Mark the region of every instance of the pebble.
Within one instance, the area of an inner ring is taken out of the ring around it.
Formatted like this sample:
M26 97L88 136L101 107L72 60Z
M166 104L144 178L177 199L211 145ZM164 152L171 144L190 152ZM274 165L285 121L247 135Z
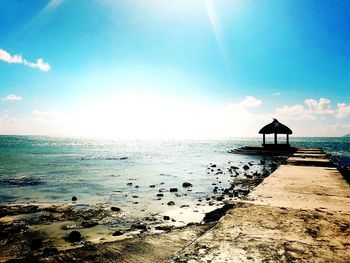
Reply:
M117 212L121 211L121 209L117 207L111 207L111 210L115 212Z
M251 168L247 165L244 165L243 168L245 170L247 170Z
M119 236L124 234L124 232L120 230L117 230L111 235L115 236Z
M72 243L81 241L82 237L80 232L78 231L72 231L68 236L67 240Z
M184 187L192 187L193 185L192 184L188 182L185 182L181 185Z

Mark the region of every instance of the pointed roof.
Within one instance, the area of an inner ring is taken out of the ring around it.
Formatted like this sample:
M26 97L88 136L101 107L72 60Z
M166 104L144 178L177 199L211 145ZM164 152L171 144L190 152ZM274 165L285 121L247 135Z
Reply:
M293 133L291 129L286 126L278 121L277 119L273 119L273 122L264 126L259 132L259 134L274 134L272 133L281 134L291 134Z

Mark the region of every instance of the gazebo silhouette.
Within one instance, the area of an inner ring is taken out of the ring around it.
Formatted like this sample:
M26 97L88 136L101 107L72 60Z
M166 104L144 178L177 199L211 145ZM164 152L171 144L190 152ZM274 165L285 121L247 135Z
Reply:
M262 146L266 148L288 148L290 147L289 140L289 134L293 133L291 129L286 126L278 121L277 119L273 119L273 121L269 124L265 125L259 132L259 134L263 134L263 142ZM278 144L277 141L277 134L286 134L286 143L282 144ZM266 142L265 135L268 134L274 134L274 143L272 144L267 144Z

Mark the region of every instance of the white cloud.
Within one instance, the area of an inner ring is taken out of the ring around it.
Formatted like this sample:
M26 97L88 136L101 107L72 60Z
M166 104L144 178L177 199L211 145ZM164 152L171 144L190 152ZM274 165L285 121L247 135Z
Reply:
M348 116L349 114L350 116L350 105L348 105L345 103L338 103L337 106L336 114L336 118L341 119L342 119Z
M42 71L45 71L46 72L50 70L50 66L49 64L44 62L41 58L38 58L36 63L30 62L29 62L25 60L23 64L33 68L36 68Z
M18 96L14 94L11 94L7 95L5 98L1 99L5 101L7 100L14 101L18 101L22 100L22 97L20 96Z
M2 49L0 49L0 60L2 60L8 63L13 64L22 64L28 66L32 68L36 68L42 71L46 72L50 70L50 66L48 63L44 62L42 58L37 59L36 63L28 61L25 59L20 55L12 55L6 51Z
M320 98L319 102L313 99L307 99L304 101L305 103L308 107L310 112L313 113L321 115L330 115L334 114L334 110L332 109L331 102L330 100L324 98Z
M257 99L254 97L250 96L246 96L244 100L237 104L242 107L256 107L261 105L262 101Z
M32 110L33 119L37 121L44 122L48 122L56 120L60 116L59 112L51 111L44 111L34 110L33 112Z
M126 95L110 96L104 100L93 100L80 105L73 111L68 112L56 111L50 111L39 109L33 110L27 117L19 118L11 118L11 112L0 113L0 133L15 134L73 135L91 137L130 139L214 139L236 137L258 136L259 129L271 121L274 117L291 128L295 136L338 136L349 133L349 119L336 119L336 114L332 115L333 119L323 119L321 115L317 114L315 108L312 112L307 104L285 105L272 111L255 113L252 108L244 106L259 103L247 103L258 99L245 99L238 103L232 103L224 105L219 104L215 105L189 101L182 98L159 96L148 94L124 94ZM343 103L338 103L339 117L345 116L350 105Z
M282 94L279 92L275 92L271 95L276 96L280 96Z
M11 56L9 53L2 49L0 49L0 60L2 60L8 63L23 63L23 60L21 56L19 55L17 55Z
M289 106L285 105L280 108L276 108L275 112L278 118L285 119L292 119L301 120L314 119L314 118L311 113L307 110L305 108L303 105L297 105Z
M44 9L43 12L46 12L54 9L60 5L63 1L64 0L51 0Z

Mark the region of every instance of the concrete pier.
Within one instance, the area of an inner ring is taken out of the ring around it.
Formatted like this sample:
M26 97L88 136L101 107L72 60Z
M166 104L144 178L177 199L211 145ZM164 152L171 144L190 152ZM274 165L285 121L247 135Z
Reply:
M235 204L235 208L231 209L218 223L218 224L172 258L169 262L350 262L350 188L339 172L327 158L322 150L301 148L287 160L287 164L281 166L248 195L247 200Z

